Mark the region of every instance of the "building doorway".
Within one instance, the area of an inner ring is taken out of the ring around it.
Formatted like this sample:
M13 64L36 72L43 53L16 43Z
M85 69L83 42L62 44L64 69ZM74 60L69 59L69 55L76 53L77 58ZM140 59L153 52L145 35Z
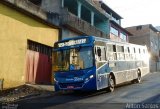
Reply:
M33 84L51 84L51 67L52 61L51 59L52 47L47 46L30 40L27 41L27 45L26 62L26 83Z

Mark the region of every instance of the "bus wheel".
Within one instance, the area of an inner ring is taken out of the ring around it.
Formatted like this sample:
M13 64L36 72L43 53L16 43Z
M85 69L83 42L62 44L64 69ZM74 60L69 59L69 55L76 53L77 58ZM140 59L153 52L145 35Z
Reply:
M108 90L109 92L113 92L114 91L115 83L114 77L111 75L110 74L108 81Z
M135 82L138 83L142 82L141 81L141 74L140 70L137 70L137 78Z

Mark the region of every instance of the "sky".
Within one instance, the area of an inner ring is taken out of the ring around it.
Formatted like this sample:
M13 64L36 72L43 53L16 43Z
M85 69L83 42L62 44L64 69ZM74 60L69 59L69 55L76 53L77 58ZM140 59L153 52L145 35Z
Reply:
M160 0L103 0L109 7L117 13L123 18L121 22L122 26L123 27L127 27L140 25L151 24L154 26L160 26Z

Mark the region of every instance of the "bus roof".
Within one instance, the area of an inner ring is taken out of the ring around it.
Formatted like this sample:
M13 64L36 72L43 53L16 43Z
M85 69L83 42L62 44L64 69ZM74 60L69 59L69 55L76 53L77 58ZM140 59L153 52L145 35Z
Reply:
M109 42L117 44L122 44L136 46L147 46L145 45L140 45L131 43L125 42L114 41L109 39L97 37L93 36L91 37L94 37L95 41Z
M126 45L137 46L142 46L140 47L144 46L143 47L146 45L139 45L126 42L123 42L113 41L109 39L97 37L95 36L78 36L76 37L63 39L63 40L58 41L54 44L54 48L59 48L73 46L73 45L68 44L69 41L79 41L79 43L78 44L76 43L78 45L81 45L79 44L84 45L89 45L93 44L94 41L100 41L108 43L109 41L109 43L118 44ZM79 40L82 39L88 39L88 42L84 43L81 42L84 42ZM58 46L58 44L63 44L64 45L64 43L66 43L67 42L67 46L63 46Z

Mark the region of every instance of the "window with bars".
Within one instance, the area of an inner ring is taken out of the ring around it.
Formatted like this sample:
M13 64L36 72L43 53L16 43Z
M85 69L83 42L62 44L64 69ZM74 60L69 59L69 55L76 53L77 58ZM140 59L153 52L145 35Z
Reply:
M42 1L43 0L27 0L34 4L38 6L40 6Z
M46 45L40 44L40 43L29 40L27 42L27 49L38 52L43 54L47 54L45 55L51 56L52 52L52 47Z

